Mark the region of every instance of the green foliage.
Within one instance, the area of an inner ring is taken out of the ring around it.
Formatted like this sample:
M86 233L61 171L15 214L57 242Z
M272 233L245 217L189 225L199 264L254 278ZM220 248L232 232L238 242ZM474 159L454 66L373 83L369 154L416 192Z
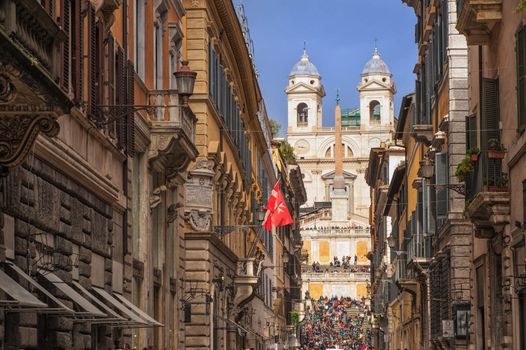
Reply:
M299 312L297 311L291 311L290 313L290 317L291 325L296 326L299 324Z
M480 149L477 147L473 147L469 149L468 148L467 154L468 156L475 155L480 153Z
M517 12L520 12L526 9L526 0L521 0L517 6L516 9Z
M296 157L294 153L294 149L288 142L284 141L283 140L280 144L279 149L282 156L284 160L287 164L296 164Z
M269 119L269 121L271 129L271 133L273 138L278 137L280 132L282 128L282 126L279 122L275 121L277 120Z
M488 146L489 150L498 151L504 151L504 147L497 139L493 138L488 140Z
M473 171L473 166L470 158L469 156L465 158L458 164L458 165L456 169L455 175L458 179L460 182L464 182L466 180L466 176Z

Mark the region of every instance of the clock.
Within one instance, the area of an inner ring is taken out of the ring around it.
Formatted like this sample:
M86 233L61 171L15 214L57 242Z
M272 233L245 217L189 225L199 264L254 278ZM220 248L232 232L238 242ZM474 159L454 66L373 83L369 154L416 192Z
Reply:
M295 145L295 151L298 155L305 154L309 151L309 143L305 140L299 140Z

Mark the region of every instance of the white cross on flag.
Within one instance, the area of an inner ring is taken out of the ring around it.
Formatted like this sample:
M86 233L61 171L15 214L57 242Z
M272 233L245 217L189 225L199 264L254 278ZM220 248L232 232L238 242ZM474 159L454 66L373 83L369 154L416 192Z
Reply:
M274 187L271 194L266 207L266 212L265 219L263 225L270 233L272 229L272 226L276 227L285 226L293 223L293 221L283 197L283 196L279 188L279 180Z

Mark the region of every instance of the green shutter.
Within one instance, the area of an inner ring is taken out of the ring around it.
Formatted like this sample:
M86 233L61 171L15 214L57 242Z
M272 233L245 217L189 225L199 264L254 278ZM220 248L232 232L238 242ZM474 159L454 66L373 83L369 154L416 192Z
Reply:
M437 228L439 228L445 220L447 215L448 199L448 192L447 187L438 187L436 190L436 218ZM436 177L436 185L448 185L448 164L447 153L438 153L435 155Z

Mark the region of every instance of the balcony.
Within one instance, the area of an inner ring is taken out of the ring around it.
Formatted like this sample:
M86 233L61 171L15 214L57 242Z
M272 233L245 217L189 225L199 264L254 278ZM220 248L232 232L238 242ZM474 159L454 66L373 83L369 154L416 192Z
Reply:
M430 124L416 124L412 126L411 136L418 142L424 143L426 145L430 145L433 139L434 134L433 131L433 126Z
M313 237L315 236L317 237L321 236L328 237L333 237L358 236L370 236L370 228L359 228L345 227L341 228L321 227L317 228L307 228L302 230L302 234L308 234Z
M483 151L476 156L473 162L473 170L465 180L466 184L467 196L470 202L467 208L467 212L468 216L475 226L475 236L478 238L491 238L502 231L505 225L510 222L510 196L508 184L507 174L502 173L502 156L494 151Z
M5 146L0 155L0 167L14 167L23 162L33 143L40 132L52 137L58 134L59 128L56 117L68 113L73 103L57 83L61 80L61 43L66 39L66 35L52 18L36 0L17 1L13 0L0 1L0 82L0 143Z
M457 15L458 19L457 24L457 29L466 36L468 45L484 45L488 43L489 39L489 35L494 25L502 19L502 6L503 0L457 0Z
M176 90L153 90L148 93L148 102L151 107L150 111L151 128L150 161L156 162L162 167L168 169L168 173L175 173L185 169L188 164L195 159L198 153L194 144L195 136L195 124L197 119L193 113L189 108L179 107L179 96Z
M421 234L415 234L409 239L408 250L408 258L409 264L417 264L424 268L426 268L429 264L432 256L432 252L431 237L426 237Z

